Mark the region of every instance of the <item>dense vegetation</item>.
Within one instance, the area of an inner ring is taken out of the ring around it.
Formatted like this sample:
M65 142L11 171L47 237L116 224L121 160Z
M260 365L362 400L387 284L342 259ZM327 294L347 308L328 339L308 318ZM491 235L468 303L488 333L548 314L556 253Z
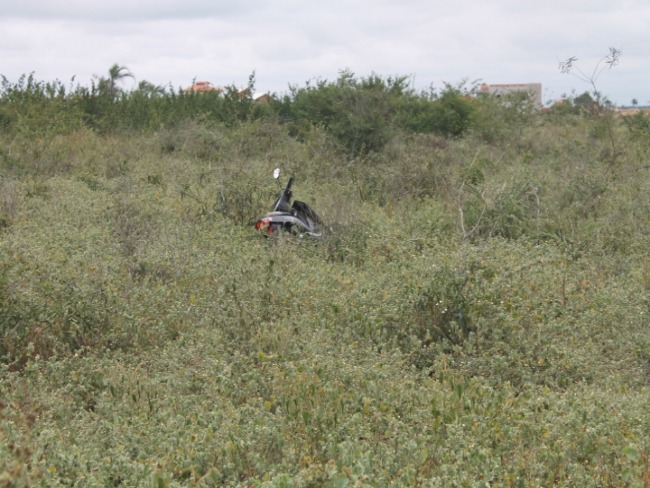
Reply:
M584 109L570 100L557 110L537 111L523 99L472 98L462 86L418 94L402 78L358 77L344 71L338 80L310 84L263 104L232 88L221 95L163 91L144 83L130 93L118 90L112 76L86 89L25 77L13 83L3 79L0 98L0 486L559 486L650 487L650 123L643 113L623 120L602 106ZM295 178L295 195L313 205L331 229L323 240L266 239L249 224L269 207L277 188L269 174L276 165Z

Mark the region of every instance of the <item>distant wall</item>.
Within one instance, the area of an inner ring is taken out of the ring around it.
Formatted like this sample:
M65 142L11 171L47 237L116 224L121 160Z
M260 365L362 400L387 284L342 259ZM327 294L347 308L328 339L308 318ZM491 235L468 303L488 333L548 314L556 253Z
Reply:
M487 93L496 96L503 96L519 92L525 92L529 93L537 107L542 107L542 87L541 83L531 83L509 84L485 84L485 83L480 86L480 93Z

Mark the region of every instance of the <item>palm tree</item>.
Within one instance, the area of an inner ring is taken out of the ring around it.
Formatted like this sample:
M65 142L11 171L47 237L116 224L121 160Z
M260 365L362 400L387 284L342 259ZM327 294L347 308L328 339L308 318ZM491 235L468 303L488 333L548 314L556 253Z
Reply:
M110 92L112 96L115 96L119 90L117 83L127 78L135 79L134 75L129 71L127 67L114 64L109 70L109 74Z
M126 78L130 78L135 79L134 75L124 66L120 66L116 63L110 67L108 74L108 78L103 77L99 77L98 86L100 91L108 94L112 98L116 97L120 90L117 84Z
M143 80L138 83L137 91L149 97L153 97L165 94L165 87L159 85L155 85L145 80Z

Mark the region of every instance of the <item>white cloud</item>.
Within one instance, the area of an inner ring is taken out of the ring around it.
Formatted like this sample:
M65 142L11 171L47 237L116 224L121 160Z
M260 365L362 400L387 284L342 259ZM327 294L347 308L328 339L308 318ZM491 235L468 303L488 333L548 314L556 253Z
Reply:
M131 0L113 0L109 1L85 0L23 0L18 2L12 2L4 6L0 14L0 18L17 18L43 20L60 19L72 19L90 21L160 20L165 19L204 18L213 16L228 17L245 16L253 8L260 8L263 3L252 0L240 0L236 2L220 0L139 0L135 2Z

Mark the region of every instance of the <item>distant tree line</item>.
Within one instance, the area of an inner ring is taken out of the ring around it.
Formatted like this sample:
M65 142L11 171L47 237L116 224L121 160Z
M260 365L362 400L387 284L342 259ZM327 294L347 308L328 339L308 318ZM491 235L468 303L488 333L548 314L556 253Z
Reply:
M504 100L488 96L475 96L473 86L445 84L442 90L414 91L407 76L385 77L374 75L359 77L345 69L335 81L322 80L290 87L287 94L280 96L271 94L264 103L255 101L252 96L255 91L255 75L251 73L245 90L232 86L220 91L199 93L155 85L143 80L128 91L120 87L123 80L134 77L124 66L112 65L106 77L96 77L89 86L74 86L74 77L69 86L59 81L38 81L33 74L21 76L15 83L2 76L0 80L0 129L4 134L44 136L65 133L87 128L103 133L131 131L136 132L154 131L174 126L189 119L208 124L222 124L228 126L259 121L271 121L284 125L290 134L297 138L305 138L315 128L326 131L346 153L353 157L379 151L397 133L435 133L445 137L461 137L473 129L488 139L496 137L537 114L532 102L522 93ZM570 101L559 110L585 105L579 96L574 103Z

